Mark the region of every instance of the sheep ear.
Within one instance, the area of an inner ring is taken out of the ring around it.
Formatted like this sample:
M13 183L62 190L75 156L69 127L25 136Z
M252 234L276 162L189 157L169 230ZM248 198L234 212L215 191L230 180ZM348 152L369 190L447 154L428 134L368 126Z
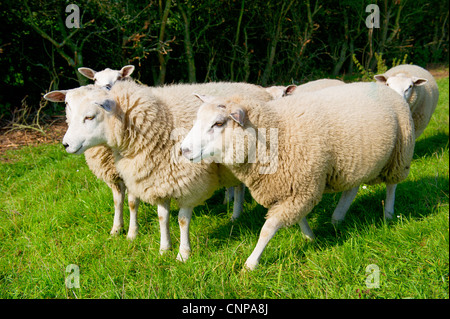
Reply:
M195 96L203 102L205 103L209 103L213 101L214 99L214 97L213 96L203 95L195 93L192 94Z
M67 91L65 90L61 90L59 91L52 91L44 95L44 98L47 100L54 102L64 102L65 100L66 95Z
M122 67L122 68L119 72L122 78L127 77L129 77L133 72L135 68L135 66L133 65L129 65Z
M377 82L384 83L386 83L388 78L383 74L378 74L380 75L375 75L374 78Z
M95 75L97 72L92 69L84 67L81 67L77 69L81 74L88 78L92 80L95 80Z
M98 105L106 111L110 113L114 112L116 108L116 102L112 99L107 99L99 103L95 103Z
M429 81L426 79L422 78L418 78L413 76L411 79L414 84L414 86L420 86L425 84Z
M241 126L244 126L245 114L244 110L240 108L239 108L235 110L230 114L231 119L232 119L236 122Z
M285 90L285 95L289 95L293 94L293 93L297 87L296 85L290 85L286 87Z

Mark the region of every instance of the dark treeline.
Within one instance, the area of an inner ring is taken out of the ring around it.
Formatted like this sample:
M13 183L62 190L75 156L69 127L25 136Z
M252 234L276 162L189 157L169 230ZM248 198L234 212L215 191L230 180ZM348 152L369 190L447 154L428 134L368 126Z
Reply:
M83 65L100 71L106 67L118 69L127 64L133 64L137 67L133 77L148 85L157 85L176 82L203 82L221 80L250 82L263 85L297 83L322 77L348 76L357 71L352 56L357 58L365 68L376 69L375 53L382 54L388 66L394 59L403 59L406 53L408 61L425 67L431 63L448 63L449 23L448 0L423 1L419 0L321 0L287 0L283 1L251 0L200 0L107 1L95 0L70 1L9 0L1 2L0 56L1 72L0 116L7 118L26 96L28 105L37 105L43 93L51 89L70 88L90 82L75 70ZM366 20L371 13L365 10L369 4L377 4L379 9L379 28L367 29ZM69 4L77 4L80 15L80 28L68 28L65 21L74 22L72 10L65 10Z

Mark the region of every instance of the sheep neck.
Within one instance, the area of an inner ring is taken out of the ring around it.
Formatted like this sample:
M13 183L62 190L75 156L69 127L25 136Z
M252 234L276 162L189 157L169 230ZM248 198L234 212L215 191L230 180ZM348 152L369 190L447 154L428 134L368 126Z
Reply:
M143 152L150 154L164 154L163 149L170 146L169 139L173 124L172 118L166 107L156 99L150 96L138 97L128 96L126 97L117 99L118 105L118 109L115 116L111 118L113 130L112 130L110 146L120 158L133 158Z
M255 131L258 137L254 141L256 148L256 152L258 152L258 148L261 146L267 151L266 154L270 154L271 148L279 146L271 145L271 141L269 137L270 133L270 129L275 129L278 136L277 140L282 140L285 131L280 128L279 121L279 117L277 113L263 102L250 101L246 101L241 104L246 105L246 123L242 130L236 132L242 132L249 128ZM270 164L261 162L260 154L256 154L256 162L249 162L248 148L244 146L245 156L245 162L241 164L234 163L234 160L232 164L225 164L235 175L239 179L249 186L255 185L260 183L262 179L270 177L270 174L266 174ZM270 157L269 161L278 160ZM236 123L233 128L239 127ZM278 148L275 156L278 157ZM265 143L265 145L259 145L261 143ZM261 130L265 128L265 132ZM243 136L239 138L243 140Z

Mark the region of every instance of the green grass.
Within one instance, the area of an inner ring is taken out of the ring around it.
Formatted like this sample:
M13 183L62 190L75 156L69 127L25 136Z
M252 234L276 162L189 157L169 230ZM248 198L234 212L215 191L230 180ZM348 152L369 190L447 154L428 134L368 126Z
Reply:
M139 235L135 241L128 242L125 233L115 238L109 235L113 217L113 200L109 188L89 171L83 157L66 154L61 145L45 145L8 152L0 167L0 298L449 298L449 148L449 79L438 80L441 94L439 105L428 127L417 143L410 175L397 189L395 221L384 222L382 216L385 187L381 185L362 188L350 209L343 225L336 230L330 223L331 215L339 199L339 194L328 194L307 218L317 237L314 243L305 242L297 226L280 230L265 250L259 268L253 272L241 272L244 263L256 244L266 211L247 195L244 213L236 223L229 222L232 208L221 204L224 191L219 191L203 206L195 208L191 228L192 256L185 264L175 261L179 240L176 206L171 210L171 229L174 249L163 256L159 255L159 230L156 207L143 203L139 210ZM65 288L66 266L76 264L80 271L80 288ZM368 288L365 283L367 265L379 266L380 288Z

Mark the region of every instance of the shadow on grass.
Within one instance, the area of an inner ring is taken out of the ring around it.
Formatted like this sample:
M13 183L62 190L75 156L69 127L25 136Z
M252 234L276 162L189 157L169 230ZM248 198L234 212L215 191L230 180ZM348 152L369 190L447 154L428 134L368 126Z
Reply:
M359 194L351 206L343 223L336 228L331 222L331 216L340 198L340 193L330 194L324 194L323 199L307 217L309 223L320 245L332 246L341 244L354 234L355 229L365 230L369 227L382 228L384 224L383 202L386 196L385 187L363 194ZM416 181L407 181L399 184L396 191L395 215L400 215L412 219L417 219L425 217L433 213L436 207L448 200L449 192L448 188L449 182L449 177L426 177ZM213 229L210 237L216 239L220 242L219 247L227 244L229 240L238 240L240 232L250 232L257 239L265 220L266 209L260 205L256 204L248 193L246 193L246 204L244 211L237 221L223 224ZM224 214L224 205L209 206L209 214ZM395 217L389 224L395 225L397 221ZM305 243L298 242L299 249ZM217 195L219 199L223 199L223 195ZM299 226L295 225L296 229L300 232ZM252 207L249 209L245 209L247 205Z
M431 156L435 153L448 146L449 142L449 135L442 132L437 134L420 140L416 142L415 146L414 155L414 159Z

